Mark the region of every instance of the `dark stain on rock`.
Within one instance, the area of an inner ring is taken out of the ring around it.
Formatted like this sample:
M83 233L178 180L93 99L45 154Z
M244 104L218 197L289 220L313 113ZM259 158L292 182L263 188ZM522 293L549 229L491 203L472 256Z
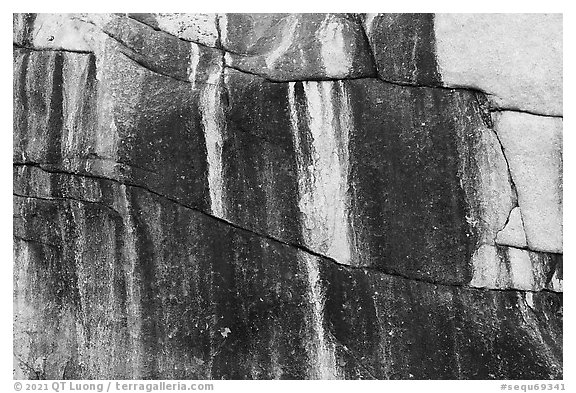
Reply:
M227 219L246 227L284 239L295 241L300 241L300 230L294 217L298 216L297 166L291 131L287 84L267 83L263 79L235 72L230 72L227 84L231 99L229 109L226 114L227 128L223 151L223 178L225 184Z
M28 70L31 52L14 48L13 54L15 65L20 61L19 67L14 70L14 101L13 112L14 130L13 134L14 156L15 158L25 152L26 142L26 135L28 132L29 100L28 98L29 90L27 86L28 78Z
M326 329L332 334L339 344L350 350L355 361L346 363L343 368L345 375L351 376L357 373L366 376L379 376L385 373L382 368L384 364L381 357L379 342L380 338L379 325L383 322L378 320L375 304L371 296L372 289L368 278L360 271L352 273L344 268L337 268L331 265L321 264L322 285L325 289L326 295L325 307Z
M55 52L53 58L51 89L51 95L45 98L49 104L47 124L46 144L47 152L47 157L48 162L59 162L62 156L61 151L61 146L63 126L63 112L64 98L63 94L64 84L63 73L64 57L61 53Z
M22 30L18 31L14 36L14 42L20 45L27 47L32 45L33 38L32 35L37 15L36 13L27 13L19 14L13 13L13 22L16 23L16 18L22 18Z
M351 81L349 85L356 129L350 139L351 182L355 185L356 199L356 215L353 219L358 241L368 249L359 251L363 257L358 262L365 265L368 260L370 265L386 271L448 283L467 283L471 277L469 262L473 249L474 239L468 237L465 196L460 184L456 126L452 117L457 115L452 104L452 93L443 90L405 88L372 81Z
M73 104L78 105L78 116L74 116L74 130L68 130L76 135L96 135L98 124L98 104L96 70L96 57L91 53L88 57L86 68L82 75L80 80L85 82L85 87L81 89L82 95L82 99L78 102ZM65 152L68 154L71 152Z
M300 146L294 146L301 153L301 157L303 168L308 168L312 163L312 153L311 149L312 145L312 135L310 129L308 120L310 116L308 112L306 96L305 95L304 84L309 82L294 82L294 98L296 109L296 120L297 130L293 130L292 132L298 132L300 140Z
M137 275L125 277L141 287L144 336L137 339L144 356L156 358L156 362L146 361L137 372L145 378L161 375L167 378L193 377L230 378L307 378L309 374L311 327L306 322L310 317L310 289L299 257L305 255L291 247L261 238L138 189L127 187L136 237ZM327 260L320 260L320 284L326 296L322 325L327 340L337 340L337 367L348 377L404 379L511 379L527 375L561 378L562 295L543 292L534 294L534 307L528 308L522 294L512 291L487 291L429 284L370 271L339 266ZM110 301L119 305L126 302L121 277L109 277L109 265L94 259L94 255L117 254L108 241L99 240L104 216L109 215L109 209L84 210L85 219L73 225L86 225L68 230L62 240L63 252L46 265L46 255L32 254L30 267L42 262L57 277L36 282L38 287L58 293L60 280L88 295L84 304L91 307L76 315L77 322L92 340L98 336L92 326L108 326L98 337L105 343L101 353L93 340L88 348L93 356L110 359L114 366L105 371L77 369L81 376L102 377L129 377L131 373L120 366L135 356L130 347L108 354L108 350L123 344L133 326L126 325L126 308L115 306L118 313L106 312L105 291L113 281L120 286ZM51 217L34 202L26 200L27 216ZM61 301L43 295L41 304L49 310L53 304L69 304L72 294ZM58 215L71 209L59 202L42 202ZM85 281L61 273L77 269L93 280ZM18 234L31 236L41 227L31 225ZM48 324L44 333L51 337L58 332L57 327ZM115 247L124 248L122 232L118 231ZM104 189L112 184L97 180ZM80 243L89 247L78 254ZM43 350L38 342L34 354ZM64 218L50 222L69 222ZM125 229L117 220L115 227Z
M138 289L140 296L138 307L142 310L141 321L143 353L158 353L162 348L158 340L158 323L161 319L157 295L161 291L157 288L155 263L160 259L156 247L162 243L162 239L155 239L152 234L159 229L151 227L151 219L146 220L144 217L156 208L155 204L144 201L137 197L137 194L130 193L129 196L131 209L130 214L134 227L125 230L132 230L138 234L136 241L137 259L134 273L127 276L127 280L131 280ZM158 379L157 368L157 356L144 356L142 360L143 364L141 379ZM130 299L134 303L137 299Z
M441 85L441 80L436 59L436 48L434 26L434 14L379 14L374 19L368 36L374 55L378 72L381 78L388 81L402 82L432 86Z
M434 285L382 275L365 275L373 289L355 291L348 287L328 284L327 297L343 296L336 292L345 291L347 298L355 298L354 312L345 316L340 313L351 300L345 300L335 316L331 315L332 305L337 307L338 301L332 303L327 299L328 318L332 317L350 328L362 338L365 333L359 320L378 318L374 324L379 330L379 334L371 337L372 348L378 348L379 356L372 356L361 348L365 343L353 340L354 334L345 337L344 342L352 353L360 354L366 363L377 362L372 369L377 378L402 379L519 379L522 372L521 364L528 362L525 372L531 375L544 375L548 378L560 378L562 332L561 318L547 310L548 306L542 306L541 297L551 297L556 304L561 297L546 292L534 294L535 308L526 315L521 294L511 291L485 291ZM350 277L327 276L348 283L360 279ZM544 343L535 338L541 334L545 336ZM550 326L549 332L541 332L546 326Z
M126 84L116 91L115 116L121 142L119 146L119 161L148 172L139 182L148 183L147 176L154 180L149 186L166 195L202 209L209 209L209 200L207 174L206 149L199 111L189 84L151 73L146 72L140 80L128 80L131 75L126 75Z

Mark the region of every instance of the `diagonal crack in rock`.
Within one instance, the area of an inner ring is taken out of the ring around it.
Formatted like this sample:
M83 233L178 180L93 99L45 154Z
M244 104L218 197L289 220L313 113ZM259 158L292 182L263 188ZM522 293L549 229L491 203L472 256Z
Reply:
M69 171L50 169L45 168L42 164L20 163L15 163L12 165L17 167L28 166L36 167L47 173L82 177L113 182L114 183L140 189L167 200L184 208L189 209L224 224L257 237L265 239L275 243L294 248L343 268L363 271L367 273L378 274L395 277L403 279L437 286L463 288L468 290L479 291L515 292L517 293L534 292L549 292L562 296L556 292L546 289L540 291L522 290L508 288L504 289L488 288L477 288L469 286L465 284L439 282L434 280L414 277L402 274L398 272L385 271L369 267L348 265L341 263L335 259L310 249L300 244L279 239L275 237L240 225L209 213L197 207L192 206L141 185L128 182L124 182L108 177L90 174L80 174ZM22 194L21 197L29 197ZM81 202L83 200L74 199Z

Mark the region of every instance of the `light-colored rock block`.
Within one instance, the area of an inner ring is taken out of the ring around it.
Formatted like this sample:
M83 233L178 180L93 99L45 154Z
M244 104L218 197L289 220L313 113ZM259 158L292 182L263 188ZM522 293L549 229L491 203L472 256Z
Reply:
M549 115L562 115L562 14L437 14L435 18L435 27L438 67L444 84L448 86L477 88L489 94L492 104L500 108L515 109Z
M498 233L496 239L496 243L503 245L507 245L515 247L523 248L527 246L527 242L521 215L520 209L516 206L510 213L509 219L506 225L503 230Z
M554 254L536 252L510 247L485 245L480 246L472 256L473 277L469 284L471 287L498 289L512 289L532 291L539 291L545 288L557 292L562 292L562 257Z
M563 119L546 117L508 111L494 114L494 127L503 146L504 150L518 194L518 202L525 229L528 247L533 250L547 252L562 253L562 187L562 133Z
M78 51L95 51L94 40L101 41L106 37L102 34L98 33L94 26L81 20L81 15L77 14L45 14L34 14L33 18L25 14L15 14L13 28L13 42L19 45L30 46L39 49L46 49ZM109 14L92 14L90 18L97 18L101 20Z
M211 14L171 13L151 13L149 14L129 14L130 17L154 28L163 31L187 41L195 42L206 46L215 47L218 42L217 14Z

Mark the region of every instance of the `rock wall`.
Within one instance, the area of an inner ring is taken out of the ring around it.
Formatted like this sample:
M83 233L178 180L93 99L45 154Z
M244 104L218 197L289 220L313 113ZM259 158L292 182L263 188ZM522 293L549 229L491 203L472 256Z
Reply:
M555 379L562 378L562 15L395 14L14 14L14 378L48 379Z

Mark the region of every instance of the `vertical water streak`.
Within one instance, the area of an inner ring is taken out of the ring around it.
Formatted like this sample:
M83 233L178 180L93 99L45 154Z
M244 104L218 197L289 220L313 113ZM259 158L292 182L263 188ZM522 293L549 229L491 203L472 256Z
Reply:
M302 145L310 138L303 138L301 134L306 131L300 129L295 83L291 82L289 86L289 100L290 118L298 170L299 205L302 216L302 230L305 244L314 246L316 241L326 236L326 219L327 213L323 210L316 211L313 204L319 201L327 203L327 196L322 192L318 192L318 184L316 180L324 180L325 171L315 167L315 165L325 164L333 159L327 159L326 154L320 154L307 146ZM311 341L308 346L311 370L310 378L321 379L334 379L339 378L340 374L336 365L336 358L334 344L327 338L324 326L324 311L325 295L320 278L320 273L317 259L308 254L301 253L299 258L307 277L308 294L307 299L310 306L310 319ZM320 140L322 132L322 127L311 120L310 131L316 139ZM315 156L312 161L304 159L304 151L309 151ZM333 113L330 108L324 112ZM313 162L307 167L306 162ZM314 105L319 104L314 101Z
M302 146L301 130L295 128L293 132L297 156L301 157L304 151L310 152L309 165L304 165L305 160L299 157L299 189L300 195L299 206L301 214L304 241L307 246L331 257L344 264L349 264L351 259L349 235L348 208L348 169L349 165L348 142L349 131L352 125L350 106L342 82L305 82L304 91L307 113L307 122L310 133L309 146Z
M327 14L321 25L317 33L317 38L320 43L320 53L324 69L328 76L335 77L346 77L352 68L352 57L349 52L350 50L345 39L344 25L329 14Z
M222 82L223 64L216 65L201 71L206 72L207 76L206 80L199 84L198 88L199 92L199 109L201 116L206 148L208 168L208 182L211 210L212 214L218 217L224 218L222 165L223 127L223 111L221 94L223 80ZM189 67L190 73L189 78L193 85L193 90L196 90L196 82L200 58L199 54L193 50L191 54L191 63Z
M87 82L81 79L75 83L66 83L73 78L78 71L76 68L80 68L77 62L66 61L66 58L64 64L64 82L62 87L63 91L63 108L64 126L62 131L64 135L66 135L64 144L63 144L61 153L62 157L67 157L74 148L75 121L77 116L81 115L79 106L82 102L79 98L81 90L86 88Z
M226 45L227 45L228 41L228 36L227 31L228 33L228 27L227 14L216 14L215 17L215 23L217 27L217 31L219 36L218 40L223 50Z
M319 262L317 258L307 254L301 254L308 281L308 301L311 307L311 327L312 339L310 344L311 378L324 380L329 379L336 379L340 378L340 374L336 364L335 346L331 341L327 339L324 324L324 312L325 294L320 279Z
M200 49L197 44L190 42L190 59L188 69L189 80L192 84L192 88L195 89L196 87L196 80L197 70L200 60Z
M338 165L338 172L336 177L337 187L338 203L336 211L335 240L333 252L340 263L351 264L351 221L349 216L350 198L348 193L349 185L350 155L349 157L349 137L354 125L352 115L352 110L348 93L346 90L344 82L340 80L335 83L337 88L338 120L335 137Z
M119 203L118 209L122 217L124 230L122 251L124 260L128 263L125 280L126 280L127 302L126 300L129 344L133 379L139 379L143 377L141 373L144 368L145 351L143 347L142 339L143 325L143 313L141 305L141 295L139 275L137 271L138 257L136 247L136 241L135 228L131 213L131 206L126 191L126 186L122 183L119 188L120 194L118 199Z

